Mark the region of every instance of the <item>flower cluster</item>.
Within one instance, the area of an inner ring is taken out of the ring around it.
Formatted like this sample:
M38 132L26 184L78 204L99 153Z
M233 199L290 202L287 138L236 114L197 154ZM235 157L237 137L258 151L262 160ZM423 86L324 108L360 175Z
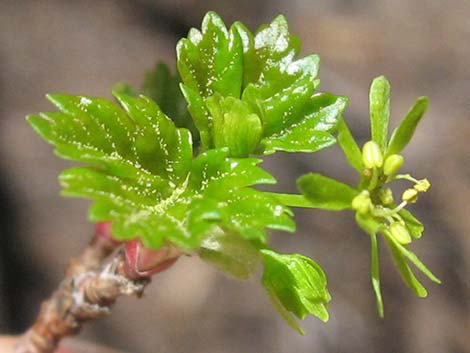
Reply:
M385 158L380 148L377 143L371 140L365 143L362 150L362 161L364 168L362 175L361 192L351 201L351 207L359 214L358 218L371 217L376 221L383 225L379 230L393 237L400 243L404 245L411 243L412 237L405 220L399 213L409 204L417 202L418 194L427 191L430 187L430 183L426 178L419 180L408 174L398 174L404 162L404 157L399 154L391 154ZM387 186L396 180L406 180L413 183L412 187L405 189L401 196L401 201L397 206L392 189ZM422 234L414 234L418 237Z
M379 315L383 317L383 305L380 286L380 276L377 237L382 234L392 254L395 263L404 280L419 297L427 296L427 291L414 275L409 265L409 261L435 283L441 282L405 245L411 244L412 239L421 237L424 229L423 224L405 207L416 202L420 193L425 193L431 186L427 179L417 179L408 174L398 174L404 163L404 157L400 154L411 138L428 105L427 97L420 97L388 139L390 84L384 77L378 77L372 83L370 93L370 106L371 140L365 143L361 151L344 120L340 121L338 128L338 141L349 163L358 173L360 180L358 185L353 187L319 174L312 173L301 177L298 181L298 186L311 205L304 206L333 210L351 210L355 212L355 218L359 227L369 234L371 242L371 275L372 285L376 296ZM404 190L399 201L395 200L390 184L399 180L404 180L412 183L412 186Z

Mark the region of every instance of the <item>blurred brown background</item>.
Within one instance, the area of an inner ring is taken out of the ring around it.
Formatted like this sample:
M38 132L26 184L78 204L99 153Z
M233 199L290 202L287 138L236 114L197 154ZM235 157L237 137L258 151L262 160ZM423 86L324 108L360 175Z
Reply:
M134 353L270 353L355 352L368 353L469 352L469 269L470 131L470 3L466 0L362 0L302 0L278 1L234 0L88 1L0 0L0 332L20 332L32 321L41 299L49 293L59 281L68 258L80 252L93 228L86 220L87 201L59 198L58 173L69 164L55 157L51 149L25 124L25 114L52 109L43 96L49 92L83 93L108 97L113 84L121 80L139 85L145 72L159 58L174 64L176 42L191 26L199 26L204 12L215 9L229 24L238 18L254 29L280 13L286 14L292 31L302 38L304 54L314 52L322 57L321 89L350 96L352 100L346 114L354 133L364 142L368 135L367 90L373 77L384 73L392 83L392 117L395 125L417 96L428 95L432 106L405 155L416 177L429 177L434 186L413 209L427 227L424 238L412 245L418 254L443 281L443 286L437 286L424 279L430 293L426 300L416 298L402 283L392 264L387 249L382 248L382 276L386 310L385 320L377 317L368 273L369 259L369 239L356 229L351 214L304 211L297 212L298 230L297 235L276 234L274 244L283 251L298 251L310 255L326 268L333 297L330 322L326 325L312 318L303 323L308 334L302 338L284 324L271 307L256 279L242 283L225 277L196 259L183 259L169 271L156 277L143 300L125 298L118 303L111 317L86 329L85 337ZM277 155L266 163L284 190L294 191L294 179L307 171L318 171L350 182L353 178L338 148L334 148L312 155Z

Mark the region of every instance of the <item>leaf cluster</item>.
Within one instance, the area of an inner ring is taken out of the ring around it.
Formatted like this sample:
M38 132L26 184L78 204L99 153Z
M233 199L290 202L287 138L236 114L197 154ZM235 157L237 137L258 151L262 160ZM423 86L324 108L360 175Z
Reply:
M187 38L181 39L177 46L177 65L183 82L181 88L188 103L188 108L201 135L201 142L204 149L227 147L233 157L243 157L253 154L270 154L276 151L299 152L314 152L336 143L331 133L337 124L338 114L343 111L347 103L347 98L324 93L314 94L320 82L317 78L320 60L316 54L299 59L300 43L299 39L289 33L287 23L283 16L278 16L268 25L262 26L253 34L241 22L236 22L228 29L219 17L214 13L210 13L204 18L201 30L191 29Z
M52 94L47 97L59 110L27 116L29 123L45 140L54 145L56 154L65 159L81 162L82 166L66 170L59 177L64 195L93 199L88 217L93 221L112 221L112 234L119 240L140 239L146 247L156 249L169 243L198 254L204 259L226 273L242 279L252 275L261 261L264 265L263 286L284 318L300 331L292 315L304 320L306 314L313 314L323 320L327 319L326 305L330 299L323 270L312 260L300 254L281 255L269 248L267 229L273 229L291 232L295 230L289 196L260 191L254 186L275 183L275 178L259 166L259 157L280 151L291 152L314 152L334 144L335 139L332 134L347 103L347 98L325 93L317 93L319 60L315 54L299 59L300 40L289 33L285 18L281 16L252 33L238 21L228 29L217 14L210 12L204 18L201 30L193 29L177 45L177 75L161 64L147 74L141 92L127 85L117 85L112 93L118 104L109 100L85 95ZM301 196L294 196L294 201L299 201Z

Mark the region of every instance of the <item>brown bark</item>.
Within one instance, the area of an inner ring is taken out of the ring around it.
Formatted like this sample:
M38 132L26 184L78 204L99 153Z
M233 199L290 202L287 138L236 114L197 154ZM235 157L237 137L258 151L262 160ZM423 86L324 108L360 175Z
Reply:
M15 353L53 353L60 342L64 337L76 334L80 331L83 323L87 321L99 319L109 314L111 307L119 296L123 294L140 296L150 279L131 277L125 269L125 259L122 250L114 255L110 263L103 266L102 262L116 249L117 243L100 236L95 235L89 245L80 257L71 261L65 278L50 298L42 304L40 312L35 323L18 341L15 348Z
M98 269L102 263L111 253L115 251L119 243L100 235L97 232L92 238L90 242L81 255L77 258L71 259L65 276L72 277L85 272Z

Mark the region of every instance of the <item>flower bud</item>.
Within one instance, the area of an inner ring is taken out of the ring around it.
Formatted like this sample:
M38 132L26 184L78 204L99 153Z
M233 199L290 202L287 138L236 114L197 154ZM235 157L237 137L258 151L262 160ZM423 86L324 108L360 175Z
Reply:
M391 224L389 228L390 232L395 239L400 243L404 245L411 243L411 237L409 232L405 226L399 222L395 222Z
M419 180L414 186L414 189L419 192L425 192L429 189L431 185L427 178Z
M139 239L135 239L125 243L125 252L126 260L124 269L129 277L134 278L149 277L166 269L175 263L178 258L182 255L181 249L169 244L163 246L157 250L153 250L145 247Z
M384 163L384 174L388 176L396 174L404 163L404 159L403 156L397 154L393 154L386 158L386 159Z
M373 205L368 192L367 191L363 191L352 200L352 204L351 205L354 210L361 214L365 214L369 212L372 209Z
M112 245L117 246L121 244L121 242L117 240L113 237L111 229L112 225L113 224L109 221L105 221L101 222L97 222L95 225L95 234L99 237L103 238Z
M418 193L418 191L414 189L410 188L404 191L402 195L402 200L411 203L413 203L417 201Z
M381 151L378 145L373 141L369 141L364 144L362 152L362 157L364 166L369 169L382 167L383 163L383 156Z
M381 189L379 192L379 198L383 205L388 205L393 204L394 200L393 193L391 189L389 188L384 188L386 189Z

